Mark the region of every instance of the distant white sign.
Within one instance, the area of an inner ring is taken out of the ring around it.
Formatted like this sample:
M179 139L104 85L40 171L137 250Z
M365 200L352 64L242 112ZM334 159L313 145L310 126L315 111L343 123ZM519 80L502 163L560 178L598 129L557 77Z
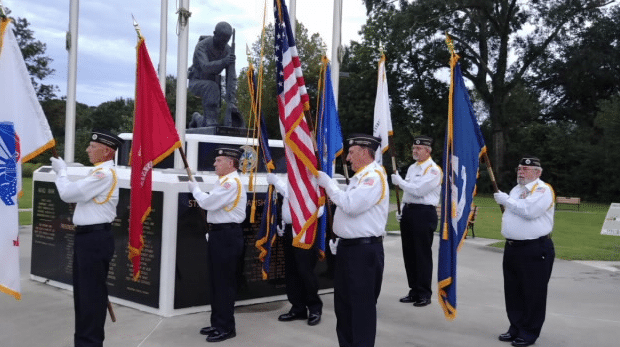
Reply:
M603 235L607 235L620 236L620 203L612 203L606 216L602 229L601 234Z

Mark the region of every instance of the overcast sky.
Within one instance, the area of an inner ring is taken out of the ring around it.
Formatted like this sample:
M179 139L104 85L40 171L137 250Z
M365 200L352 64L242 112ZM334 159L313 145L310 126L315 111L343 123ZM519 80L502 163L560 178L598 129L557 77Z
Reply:
M132 25L132 13L140 26L156 70L159 60L161 2L157 0L88 0L80 2L77 86L77 101L93 106L121 97L134 99L136 59L135 55L136 35ZM190 0L189 42L188 57L190 66L194 48L200 35L212 35L215 25L221 21L228 21L236 30L237 72L247 64L245 49L246 43L250 45L257 40L261 32L265 0ZM12 11L11 16L25 18L30 22L30 29L34 31L34 37L47 45L46 55L53 59L52 67L55 71L54 75L45 79L43 83L57 85L60 89L58 96L66 96L68 53L65 48L65 36L69 26L69 14L70 0L2 0L3 4ZM331 58L333 0L297 0L297 21L303 23L308 29L310 34L318 32L328 47L328 57ZM361 0L343 0L342 44L348 44L351 40L360 40L358 32L366 20L365 8ZM177 48L178 38L176 34L177 17L176 13L178 0L168 0L168 29L167 74L177 75ZM267 0L267 23L273 23L273 0Z

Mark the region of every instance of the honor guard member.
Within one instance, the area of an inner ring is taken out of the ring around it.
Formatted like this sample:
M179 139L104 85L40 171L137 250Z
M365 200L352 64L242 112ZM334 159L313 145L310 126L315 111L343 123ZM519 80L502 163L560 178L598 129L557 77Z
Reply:
M291 321L299 319L308 319L307 324L313 326L319 324L321 319L323 302L318 294L319 286L318 279L314 271L318 258L317 251L314 247L310 249L304 249L293 246L293 240L292 221L289 204L288 195L288 182L284 182L272 173L267 174L268 183L273 185L276 189L284 198L282 206L282 220L285 226L279 236L284 237L285 266L286 291L287 297L292 306L288 313L283 314L278 317L278 321ZM321 212L322 206L318 213L319 217L323 214Z
M55 182L60 198L66 203L76 203L72 221L76 225L74 242L72 275L75 319L74 345L78 347L103 346L105 321L108 296L106 281L115 246L110 223L115 219L119 197L119 190L114 159L116 149L122 144L123 140L108 131L95 129L91 133L90 143L86 150L90 162L96 166L83 178L76 181L70 181L67 175L66 164L62 158L51 158L53 170L58 174Z
M399 300L404 303L412 303L417 307L430 305L432 292L431 288L433 264L432 255L432 247L434 232L437 226L438 220L436 208L440 200L442 173L441 169L431 158L432 145L433 139L427 136L418 136L413 139L412 156L416 162L409 167L404 180L396 173L391 176L393 184L400 187L403 191L402 217L397 214L397 218L400 222L401 238L405 268L409 287L409 293Z
M381 288L384 266L384 251L382 242L387 221L389 201L389 193L385 170L381 165L375 162L375 152L381 142L380 138L363 134L352 134L347 141L349 145L347 160L355 173L345 191L340 190L336 181L323 172L319 172L319 185L324 188L328 196L337 207L334 215L333 229L338 238L335 242L330 240L330 247L335 255L334 298L334 305L337 322L336 330L340 346L374 346L375 342L377 317L376 304Z
M528 346L534 344L539 336L545 319L547 292L555 256L554 246L550 236L553 228L555 205L555 195L551 186L539 179L542 172L540 160L534 157L526 157L521 160L517 169L517 185L507 194L501 191L494 194L496 202L504 206L501 233L506 239L503 260L505 303L510 326L506 333L499 335L500 341L512 341L512 346Z
M244 241L241 223L245 220L247 197L246 192L241 182L237 171L242 151L238 147L230 146L221 146L215 149L216 153L214 165L218 179L209 193L202 192L195 181L189 181L188 186L201 209L207 210L207 221L209 225L209 232L207 236L208 246L208 257L207 262L209 273L211 308L210 326L201 329L200 333L207 336L206 341L211 342L219 342L236 336L234 313L234 304L237 291L237 265L242 256Z

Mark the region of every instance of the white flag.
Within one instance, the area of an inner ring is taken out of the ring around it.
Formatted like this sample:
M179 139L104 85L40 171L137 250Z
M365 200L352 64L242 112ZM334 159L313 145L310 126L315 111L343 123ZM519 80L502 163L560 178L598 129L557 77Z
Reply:
M13 124L10 122L0 122L0 218L2 221L2 228L0 228L0 291L13 296L17 301L21 299L20 277L19 266L19 235L18 214L17 193L20 187L21 175L20 165L19 144L18 139L15 133Z
M1 20L0 32L0 122L12 122L21 144L22 162L27 162L56 144L44 113L38 100L22 55L12 29L11 19L6 18Z
M373 132L373 136L380 137L381 139L381 144L376 153L376 161L380 164L382 164L383 153L384 153L389 149L388 136L393 135L389 101L388 87L385 69L385 55L382 54L382 56L379 62L377 89L374 113Z
M45 115L39 103L22 55L12 29L11 20L3 17L0 22L0 124L1 134L0 147L0 215L3 224L0 230L0 291L13 296L19 300L21 296L19 278L19 234L17 196L21 189L21 163L26 162L55 145L55 142Z

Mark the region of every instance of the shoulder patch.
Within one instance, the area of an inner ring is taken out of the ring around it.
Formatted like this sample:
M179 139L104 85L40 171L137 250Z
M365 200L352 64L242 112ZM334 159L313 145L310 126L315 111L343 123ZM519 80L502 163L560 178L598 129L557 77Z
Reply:
M438 175L440 174L440 170L438 168L434 167L433 166L430 170L430 173L434 175Z
M541 187L537 187L535 191L536 192L544 193L546 190L547 189L543 186Z
M372 186L375 184L375 178L373 177L369 177L365 179L362 182L363 185Z
M99 170L99 171L94 172L92 175L94 177L100 180L105 178L106 176L107 175L103 172Z

